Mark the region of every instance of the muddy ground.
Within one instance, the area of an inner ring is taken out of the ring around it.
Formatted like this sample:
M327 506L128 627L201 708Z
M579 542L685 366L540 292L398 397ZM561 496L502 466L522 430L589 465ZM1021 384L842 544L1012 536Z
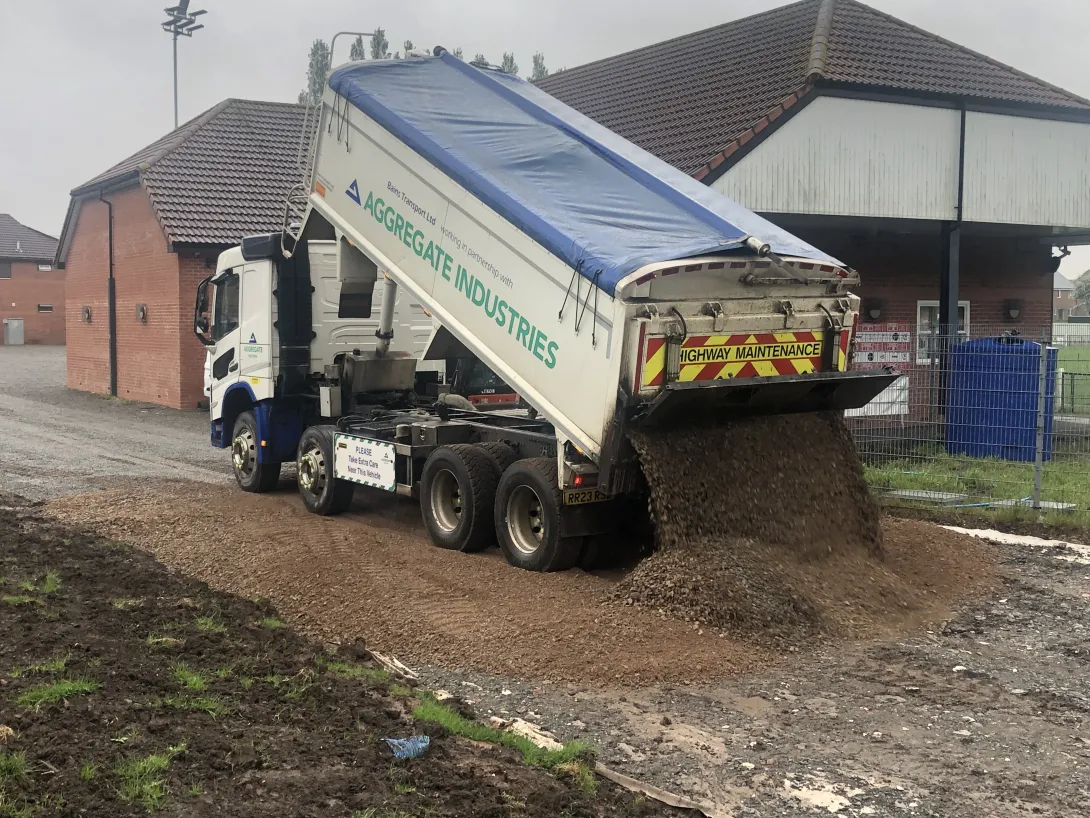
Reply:
M409 818L413 816L651 816L668 814L658 805L604 783L593 784L577 753L549 771L525 764L516 751L459 738L413 710L428 694L395 685L358 645L332 655L286 628L273 607L217 592L202 583L172 574L149 556L117 543L56 525L9 496L0 496L0 775L0 816L7 818L64 815L142 815L152 811L189 816L350 816L354 818ZM429 735L431 744L421 758L396 761L382 739Z
M411 661L428 684L467 697L480 713L527 717L566 739L589 741L608 764L663 788L716 801L723 815L921 815L950 816L1083 815L1090 796L1090 568L1078 554L1027 548L982 546L923 525L934 581L942 583L942 559L991 556L999 571L993 590L977 589L949 609L939 605L870 641L824 640L780 650L607 601L620 575L535 575L510 569L494 552L470 556L433 549L424 540L415 506L362 496L344 519L320 520L304 513L289 489L259 498L188 483L138 486L54 501L48 510L154 551L166 561L242 594L272 596L288 621L329 642L362 634Z

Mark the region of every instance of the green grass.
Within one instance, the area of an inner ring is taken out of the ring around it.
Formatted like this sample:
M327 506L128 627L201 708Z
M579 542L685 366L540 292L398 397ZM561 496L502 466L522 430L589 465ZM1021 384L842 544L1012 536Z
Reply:
M175 664L172 670L172 678L179 684L191 691L198 692L203 692L207 687L207 681L203 674L189 668L184 662Z
M154 649L159 648L174 648L182 646L186 640L159 634L151 634L145 638L145 644L149 647Z
M41 582L39 589L43 594L50 594L58 592L62 586L61 578L58 573L51 571L46 573Z
M988 458L973 458L962 455L950 455L935 447L921 446L913 456L868 464L863 467L867 481L880 495L888 490L913 490L966 495L965 499L954 505L967 505L1005 500L1019 500L1033 497L1036 464ZM1044 463L1041 500L1077 504L1079 511L1090 510L1090 471L1086 466L1086 459L1057 452L1053 460Z
M413 709L413 717L419 721L437 723L450 733L475 741L504 746L519 751L529 765L552 770L577 762L588 763L593 755L586 745L578 741L569 743L559 750L547 750L538 746L527 738L507 731L503 731L468 719L451 708L432 699L425 699Z
M356 679L360 678L375 682L387 682L390 678L389 672L380 668L373 668L345 662L333 661L335 662L325 662L324 666L327 671L342 678Z
M133 757L119 764L114 770L121 780L120 795L125 801L142 805L149 812L159 809L167 798L169 791L165 776L172 760L186 749L185 743L169 748L164 752L141 757Z
M7 782L21 782L26 780L28 776L28 767L24 752L13 752L11 753L0 753L0 788Z
M88 782L92 780L97 776L98 768L96 765L89 763L84 763L81 768L79 774L80 781L84 782Z
M239 677L239 683L242 688L247 691L251 689L253 685L255 680L250 677Z
M202 784L197 783L192 785L188 788L187 793L190 797L199 797L204 794L204 788Z
M175 709L202 712L210 716L214 719L225 716L233 712L234 708L230 702L222 697L214 695L198 696L189 696L183 695L156 698L151 702L152 706L165 707Z
M118 598L111 600L112 606L119 610L129 610L140 607L144 604L144 600L141 598Z
M411 785L401 783L397 783L394 787L395 791L399 794L410 794L416 792L416 787Z
M305 668L292 676L278 676L274 674L269 674L263 680L270 684L287 698L293 700L302 699L315 683L316 675L312 670Z
M67 655L64 657L58 658L39 664L23 666L16 666L9 672L9 676L13 678L18 678L29 675L36 674L40 674L51 675L63 672L66 668L67 662L70 657Z
M102 687L101 683L84 678L78 678L58 681L50 684L33 687L20 694L16 700L20 706L30 709L38 710L43 705L66 700L78 695L86 695L96 691Z
M42 599L29 595L2 595L0 599L3 603L18 607L32 605L42 605Z
M225 633L227 628L218 618L211 616L196 617L195 626L199 631L213 633Z
M268 630L274 630L281 629L285 627L284 623L280 619L273 617L265 617L260 623L261 627Z

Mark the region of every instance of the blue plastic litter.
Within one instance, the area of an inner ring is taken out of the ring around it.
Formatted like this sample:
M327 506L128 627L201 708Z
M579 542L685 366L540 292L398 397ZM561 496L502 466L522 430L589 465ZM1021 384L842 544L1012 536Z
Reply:
M418 758L427 750L430 745L430 737L426 735L417 735L405 739L389 738L382 739L390 748L396 758L401 759L407 759Z

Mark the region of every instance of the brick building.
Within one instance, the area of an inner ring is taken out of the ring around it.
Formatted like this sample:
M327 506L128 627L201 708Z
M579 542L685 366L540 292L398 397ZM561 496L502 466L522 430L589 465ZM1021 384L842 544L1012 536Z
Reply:
M299 105L230 99L223 102L72 191L72 196L56 257L67 279L67 385L72 388L180 408L195 408L203 398L204 349L193 335L193 307L198 283L213 271L218 253L238 243L244 235L280 229L287 190L301 179L296 160L306 109Z
M64 274L53 265L58 240L18 223L10 214L0 214L0 344L65 344L64 306L65 292Z
M1060 261L1053 247L1090 243L1090 102L853 0L805 0L565 71L538 82L542 89L679 168L845 261L862 273L863 322L911 328L917 353L909 365L925 365L927 336L944 329L972 335L1017 330L1036 337L1052 327L1053 275Z

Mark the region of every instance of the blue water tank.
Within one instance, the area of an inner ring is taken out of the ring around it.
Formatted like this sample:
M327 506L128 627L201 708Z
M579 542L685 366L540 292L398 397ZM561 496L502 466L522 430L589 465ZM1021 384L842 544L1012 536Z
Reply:
M948 386L946 426L946 448L949 453L983 458L990 457L1014 461L1033 462L1036 457L1038 406L1042 344L1014 337L978 339L955 345L950 352L951 368ZM1057 349L1045 347L1047 368L1044 420L1044 460L1050 460L1052 452L1052 432L1057 359Z

